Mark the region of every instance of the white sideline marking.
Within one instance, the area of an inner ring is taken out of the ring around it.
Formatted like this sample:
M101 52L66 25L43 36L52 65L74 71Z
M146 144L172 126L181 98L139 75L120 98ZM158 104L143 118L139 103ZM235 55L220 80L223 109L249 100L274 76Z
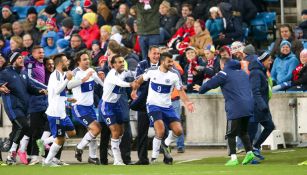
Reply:
M282 153L293 152L297 150L282 150L284 151L280 151L272 152L273 153Z
M187 160L174 163L177 164L185 163L194 161L203 160L201 159L189 159L191 160Z

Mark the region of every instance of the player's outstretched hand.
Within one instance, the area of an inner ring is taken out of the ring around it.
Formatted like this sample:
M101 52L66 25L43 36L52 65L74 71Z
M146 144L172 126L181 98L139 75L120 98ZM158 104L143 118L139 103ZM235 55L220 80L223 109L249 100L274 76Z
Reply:
M73 76L73 72L71 71L67 71L66 74L66 78L69 80L71 80Z
M137 91L136 90L132 90L131 94L131 98L134 100L138 98L137 93Z
M3 93L7 94L10 93L10 90L6 87L7 83L8 82L4 83L1 87L0 85L0 92Z
M67 101L73 103L77 102L78 101L74 98L67 98Z
M192 112L196 111L195 110L193 102L192 102L189 101L185 103L186 108L187 106L188 111L192 113Z
M98 73L97 73L99 78L103 81L105 79L105 75L103 71L98 71Z
M40 92L39 93L43 95L48 95L48 91L46 89L42 89L38 91Z
M198 91L199 92L201 87L202 86L200 86L196 84L196 85L193 86L193 90Z

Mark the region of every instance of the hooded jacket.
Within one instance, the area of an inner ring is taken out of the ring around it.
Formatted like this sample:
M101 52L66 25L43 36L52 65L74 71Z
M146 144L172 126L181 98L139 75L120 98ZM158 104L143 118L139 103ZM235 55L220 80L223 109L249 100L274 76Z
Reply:
M45 56L47 57L51 55L53 55L57 53L58 53L56 45L57 40L57 36L56 32L52 31L50 31L43 37L46 43L46 46L44 48ZM53 40L53 44L52 46L48 46L47 42L48 38L52 38Z
M292 73L295 68L299 65L299 62L296 56L291 52L291 53L286 56L282 57L283 56L278 56L274 61L273 66L271 72L271 76L274 81L278 84L289 81L292 79Z
M225 108L227 116L227 120L232 120L244 117L249 117L253 115L253 110L254 110L253 106L254 102L248 76L245 72L241 70L240 62L231 59L225 63L224 69L201 86L199 93L202 94L210 90L210 89L214 89L220 86L225 100Z
M255 61L250 62L248 68L250 72L249 78L252 89L254 100L254 115L252 120L255 122L262 122L271 119L271 115L269 107L269 92L268 79L265 68L261 62L257 60L253 60Z

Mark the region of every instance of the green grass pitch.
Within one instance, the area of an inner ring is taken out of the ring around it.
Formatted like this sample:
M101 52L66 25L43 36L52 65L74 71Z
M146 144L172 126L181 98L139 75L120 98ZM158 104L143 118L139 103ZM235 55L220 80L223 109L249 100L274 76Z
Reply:
M21 165L13 166L4 166L0 167L0 175L201 175L199 174L208 175L302 175L307 175L307 166L297 166L298 163L307 159L307 148L305 149L286 149L264 153L266 160L258 165L247 165L245 166L241 165L234 167L225 167L224 164L228 159L228 157L208 158L200 160L183 163L171 165L158 164L146 166L114 166L110 165L106 166L99 166L83 164L76 164L68 166L52 168L50 167L42 167L41 165L31 166L25 166ZM243 157L241 156L239 158L242 162Z

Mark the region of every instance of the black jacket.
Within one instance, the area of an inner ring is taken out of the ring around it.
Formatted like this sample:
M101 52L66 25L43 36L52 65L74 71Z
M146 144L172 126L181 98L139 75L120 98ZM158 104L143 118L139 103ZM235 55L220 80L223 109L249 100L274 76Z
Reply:
M305 91L307 90L307 66L305 65L301 70L298 75L299 78L295 81L292 81L292 86L302 86L302 90Z
M299 24L299 26L303 31L303 39L307 39L307 20L303 21L303 22Z
M252 89L254 100L254 116L253 118L254 122L260 122L265 121L269 119L271 119L271 115L269 107L269 89L267 77L266 72L266 70L262 63L261 63L257 60L253 60L255 61L250 62L249 67L248 66L250 73L249 78Z

